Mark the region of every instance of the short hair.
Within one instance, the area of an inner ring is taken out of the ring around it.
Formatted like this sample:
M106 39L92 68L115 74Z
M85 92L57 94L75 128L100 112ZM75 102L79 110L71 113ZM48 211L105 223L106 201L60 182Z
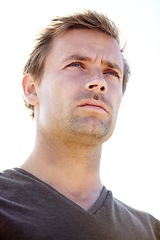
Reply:
M69 30L74 29L88 29L97 31L102 32L110 36L115 39L120 46L120 34L118 29L114 22L109 19L106 15L92 10L84 10L86 11L78 12L64 16L60 16L53 19L46 28L41 31L37 39L36 38L36 43L34 48L29 57L28 61L24 67L23 74L30 73L36 80L40 81L44 70L45 60L52 46L55 37L62 35ZM126 60L122 53L123 61L124 70L123 79L123 85L122 87L123 93L125 92L127 83L129 79L130 69L128 64ZM25 106L31 110L31 116L34 117L34 107L25 100ZM121 52L123 53L124 49L120 47Z

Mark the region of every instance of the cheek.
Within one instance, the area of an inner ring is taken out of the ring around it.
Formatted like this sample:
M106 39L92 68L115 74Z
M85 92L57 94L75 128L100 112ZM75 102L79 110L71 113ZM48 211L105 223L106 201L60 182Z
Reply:
M108 89L108 97L112 105L113 111L113 118L115 122L118 114L119 109L122 99L123 96L121 88L116 88L115 90L115 88L109 91Z
M110 97L111 98L113 103L115 102L116 105L120 105L121 101L123 96L122 85L120 82L114 83L116 82L108 82L107 85L107 93Z
M38 100L39 98L38 111L39 119L41 123L44 122L42 123L46 122L47 118L49 118L49 117L56 108L56 104L55 99L57 98L53 90L53 86L47 84L47 80L44 85L44 83L43 83L38 90Z
M118 112L122 99L122 93L120 92L121 93L117 93L114 98L114 104L117 111Z

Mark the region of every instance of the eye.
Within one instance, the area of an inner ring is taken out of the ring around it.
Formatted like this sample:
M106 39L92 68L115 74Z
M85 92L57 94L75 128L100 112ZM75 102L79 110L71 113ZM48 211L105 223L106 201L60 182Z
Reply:
M76 62L72 63L71 62L70 66L75 67L80 67L80 63Z
M73 62L69 64L68 67L75 67L80 68L80 67L84 68L83 64L79 62Z
M114 70L108 69L110 70L105 71L104 74L108 74L113 76L114 77L118 78L119 80L120 77L118 73Z

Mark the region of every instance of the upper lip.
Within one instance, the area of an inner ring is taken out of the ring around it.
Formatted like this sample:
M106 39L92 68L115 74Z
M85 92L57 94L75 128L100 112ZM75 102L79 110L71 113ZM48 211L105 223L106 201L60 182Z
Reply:
M102 108L104 111L109 112L109 111L107 107L102 101L96 100L86 99L88 100L84 100L80 102L79 107L88 106L86 105L90 106L94 106Z

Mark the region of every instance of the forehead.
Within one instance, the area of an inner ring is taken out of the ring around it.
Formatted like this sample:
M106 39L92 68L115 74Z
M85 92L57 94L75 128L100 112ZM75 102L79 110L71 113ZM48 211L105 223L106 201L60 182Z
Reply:
M96 30L82 29L71 29L73 30L69 30L62 35L61 36L57 36L53 41L52 50L51 49L51 54L57 58L62 60L66 58L70 55L79 55L81 54L93 60L93 61L97 61L99 60L104 61L109 60L107 61L113 62L117 64L122 68L123 68L123 63L121 51L119 45L115 39L108 35L104 33L100 32Z

